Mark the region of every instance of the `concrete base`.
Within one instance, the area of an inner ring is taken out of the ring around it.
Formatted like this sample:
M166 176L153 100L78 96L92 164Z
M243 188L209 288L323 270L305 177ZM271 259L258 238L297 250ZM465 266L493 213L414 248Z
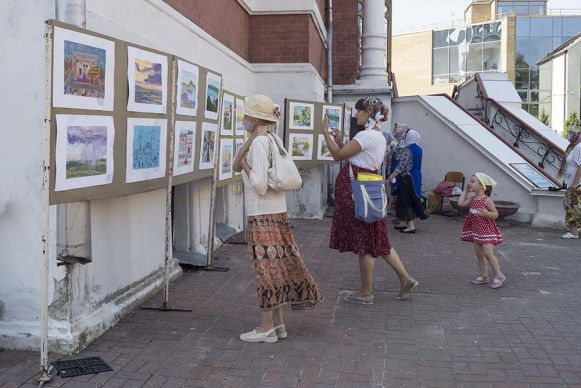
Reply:
M565 215L563 204L564 191L553 192L546 190L532 190L531 195L537 199L537 212L532 221L531 225L537 227L544 227L558 229L565 229L566 227L564 223Z
M299 171L303 181L303 185L301 189L296 191L286 193L287 210L290 218L307 219L322 219L326 211L328 194L327 193L327 166L322 164L321 165L303 166L298 166Z
M163 288L164 277L162 271L158 271L143 279L139 282L128 286L111 296L103 303L89 314L77 317L70 321L49 320L49 351L61 354L70 354L79 352L101 335L115 325L126 315L152 295ZM38 351L40 342L40 321L0 321L0 348ZM170 267L170 279L174 280L182 275L182 271L175 259Z

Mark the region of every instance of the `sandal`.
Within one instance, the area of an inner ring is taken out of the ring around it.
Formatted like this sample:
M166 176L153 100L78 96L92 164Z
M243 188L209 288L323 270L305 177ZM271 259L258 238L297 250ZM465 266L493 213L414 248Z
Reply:
M255 329L249 332L240 335L240 339L245 342L256 343L260 342L269 343L275 343L278 341L278 337L276 333L275 328L273 328L264 332L259 332Z
M407 229L407 226L406 226L397 225L393 227L398 230L402 230Z
M409 277L408 283L405 288L398 293L395 297L395 299L400 300L404 300L408 299L409 296L411 292L412 292L419 286L419 282L412 277Z
M497 289L501 287L507 279L507 278L504 274L494 275L492 282L490 286L490 288L495 289Z
M288 337L288 333L287 332L284 324L281 324L274 327L274 328L279 339L285 339Z
M363 296L357 293L358 294L355 294L349 295L343 298L345 302L351 303L355 304L370 305L374 304L374 297L373 295Z
M580 237L577 235L575 235L569 232L566 232L565 234L560 237L563 239L577 239Z
M471 281L471 284L476 285L481 285L488 284L490 283L490 279L487 277L478 276L478 277Z
M415 234L416 232L416 230L414 229L409 229L405 228L407 229L402 229L401 228L400 233L411 234Z

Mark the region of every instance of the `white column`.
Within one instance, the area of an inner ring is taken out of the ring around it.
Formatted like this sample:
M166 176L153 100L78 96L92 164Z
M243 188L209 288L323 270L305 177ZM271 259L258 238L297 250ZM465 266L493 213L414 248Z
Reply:
M362 61L360 77L360 81L363 83L381 87L388 87L388 81L386 67L386 50L387 32L385 28L385 0L364 0L363 5L363 21L362 44Z

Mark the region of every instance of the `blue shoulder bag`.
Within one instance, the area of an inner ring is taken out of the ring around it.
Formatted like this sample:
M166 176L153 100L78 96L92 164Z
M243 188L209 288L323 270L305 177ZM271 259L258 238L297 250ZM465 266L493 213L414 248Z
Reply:
M385 189L385 180L359 180L355 179L351 165L349 166L350 172L351 184L355 210L355 218L366 223L373 223L385 218L387 215L388 200Z

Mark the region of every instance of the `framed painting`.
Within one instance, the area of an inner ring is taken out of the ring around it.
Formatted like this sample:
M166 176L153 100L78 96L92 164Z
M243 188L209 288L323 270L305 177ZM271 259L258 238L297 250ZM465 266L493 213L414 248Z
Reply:
M313 148L313 134L308 134L290 133L289 136L289 152L293 160L312 160Z
M326 161L334 161L334 160L329 150L329 148L323 134L319 134L318 137L317 156L317 160Z
M313 130L314 126L314 104L308 103L294 102L290 102L289 107L289 129L294 130Z
M341 107L337 106L323 105L322 114L321 120L326 117L328 118L329 128L337 129L341 131L343 127L342 125L343 115L343 110Z
M222 111L221 136L232 136L234 132L235 119L234 116L234 108L235 98L231 94L225 93L223 94Z
M244 137L245 130L243 124L243 119L239 119L238 117L243 115L238 114L244 106L244 100L242 99L237 98L236 100L236 104L235 115L234 114L236 126L235 127L235 132L236 136Z
M158 54L132 47L128 47L128 74L129 94L127 107L128 111L150 113L166 113L167 95L168 63L167 56Z
M244 145L244 139L242 138L236 138L235 141L235 149L234 156L236 157ZM240 172L234 172L235 175L239 175L242 173Z
M55 191L62 191L108 184L112 183L114 168L113 146L115 133L113 116L70 115L56 114L57 131L55 153L56 170Z
M234 146L233 139L228 139L222 138L220 141L219 166L219 180L223 181L232 178L233 174L233 164Z
M202 170L209 169L213 169L214 165L214 159L216 151L217 133L217 124L204 122L202 124L201 141L200 150L199 169Z
M112 111L114 102L114 77L115 43L109 40L57 27L54 27L53 82L53 106L67 108Z
M178 59L177 95L176 98L177 102L176 113L182 115L193 116L197 116L198 101L199 69L197 66Z
M166 172L166 162L167 156L166 152L167 138L167 120L162 119L127 118L127 140L126 163L126 182L128 183L160 178L165 176Z
M173 176L189 173L194 171L195 149L196 127L197 123L192 121L176 121L175 127L174 146L174 159Z
M206 79L205 110L205 118L212 120L218 120L219 99L221 87L221 78L219 75L209 72L208 71Z

